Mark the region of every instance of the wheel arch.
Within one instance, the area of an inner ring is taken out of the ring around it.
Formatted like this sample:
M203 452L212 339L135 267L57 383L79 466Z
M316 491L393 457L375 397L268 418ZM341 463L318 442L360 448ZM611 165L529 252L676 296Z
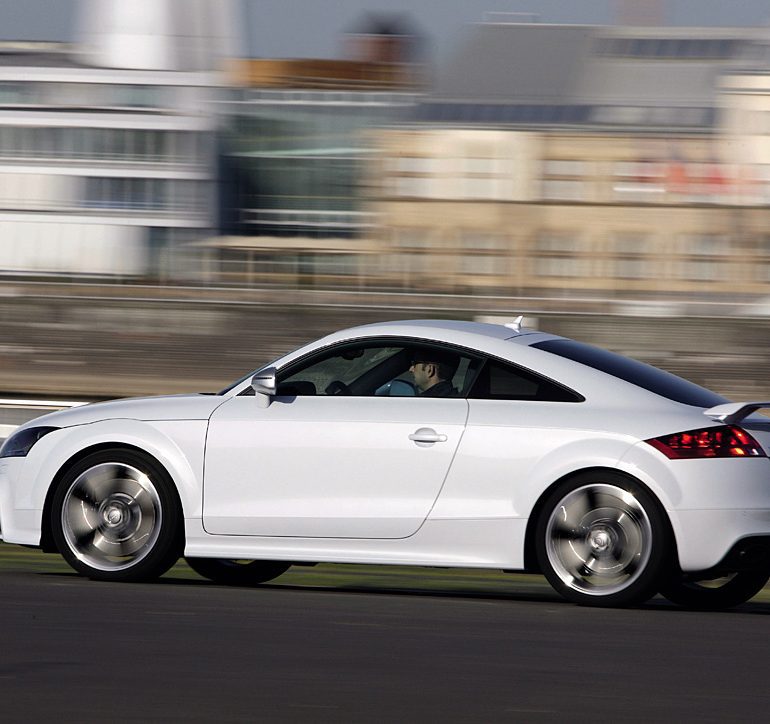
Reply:
M535 535L538 521L543 512L547 500L556 488L572 478L585 474L609 473L626 478L638 485L647 493L657 506L667 529L670 543L672 547L670 557L672 563L677 563L679 559L676 544L676 538L670 517L658 495L643 481L637 477L621 469L603 466L590 466L585 468L577 469L563 475L553 482L540 494L531 511L527 521L524 545L524 567L527 572L541 573L536 554Z
M179 518L183 520L183 508L177 483L165 464L154 455L137 446L122 442L102 442L80 449L61 464L52 479L47 491L42 512L40 547L44 552L54 553L58 551L53 539L52 522L52 510L55 493L63 477L71 467L92 454L107 450L124 450L150 458L167 476L171 484L171 490L180 514ZM183 543L185 534L184 525L180 525L178 533L182 538Z

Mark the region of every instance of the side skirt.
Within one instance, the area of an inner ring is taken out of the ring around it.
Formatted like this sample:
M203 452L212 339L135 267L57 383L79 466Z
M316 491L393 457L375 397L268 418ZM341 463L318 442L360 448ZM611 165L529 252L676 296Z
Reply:
M523 518L472 520L427 520L414 536L402 539L345 539L210 535L203 529L201 520L197 518L185 520L186 539L185 556L202 557L344 563L487 568L522 570L524 565L524 542L527 520Z

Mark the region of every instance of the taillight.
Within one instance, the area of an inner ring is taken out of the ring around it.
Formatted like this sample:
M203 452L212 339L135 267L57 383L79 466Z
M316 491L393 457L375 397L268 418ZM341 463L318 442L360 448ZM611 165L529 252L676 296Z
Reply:
M736 426L718 426L667 435L645 441L671 459L718 458L757 457L767 457L765 452L759 444L751 435L741 428Z

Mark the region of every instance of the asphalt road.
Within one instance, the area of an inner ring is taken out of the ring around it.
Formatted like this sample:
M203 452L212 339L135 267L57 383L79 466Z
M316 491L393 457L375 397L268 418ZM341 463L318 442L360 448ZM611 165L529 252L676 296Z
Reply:
M253 589L219 587L199 579L164 579L152 584L108 584L91 582L68 572L0 570L0 719L4 722L57 721L100 722L385 722L438 721L442 722L767 721L770 714L770 641L770 602L751 602L727 614L681 611L658 599L638 610L583 609L561 601L546 588L511 585L510 594L321 588L276 583Z

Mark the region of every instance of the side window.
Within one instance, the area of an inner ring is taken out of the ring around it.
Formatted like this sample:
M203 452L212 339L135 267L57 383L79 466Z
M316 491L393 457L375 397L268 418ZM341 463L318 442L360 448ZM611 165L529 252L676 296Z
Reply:
M373 395L379 381L386 382L394 378L405 366L409 357L403 347L383 346L347 346L342 350L316 358L298 370L291 370L288 375L279 380L278 394L303 396L314 395Z
M532 372L518 367L489 359L483 367L468 396L472 399L505 400L523 400L569 402L582 402L583 398L571 390Z
M464 397L482 362L481 358L465 354L448 346L408 341L401 345L388 341L345 344L290 367L279 375L278 396L322 396L339 395L360 396L415 397L419 396L456 398Z

